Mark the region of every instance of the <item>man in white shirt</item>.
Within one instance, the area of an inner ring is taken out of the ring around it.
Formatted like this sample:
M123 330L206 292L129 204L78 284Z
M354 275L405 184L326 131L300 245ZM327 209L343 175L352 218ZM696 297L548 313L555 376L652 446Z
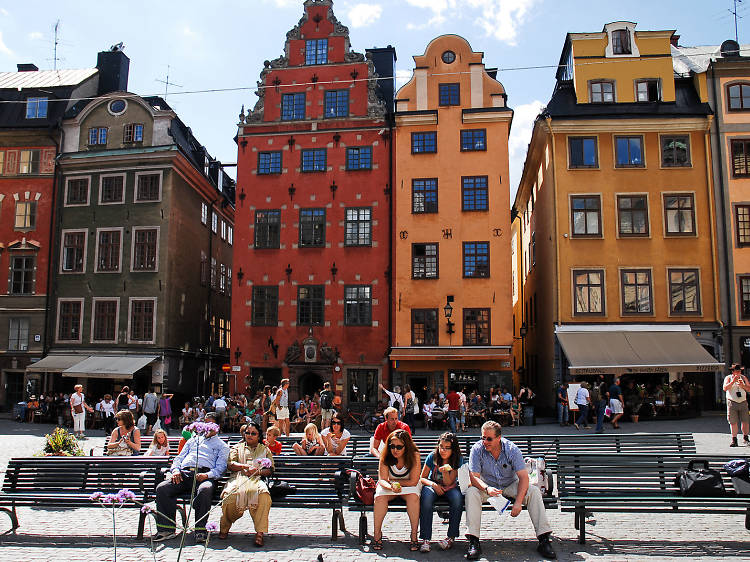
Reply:
M579 419L574 423L575 429L579 429L582 424L585 429L590 429L588 422L588 414L590 402L590 395L588 389L589 383L583 382L578 390L576 394L575 402L578 406L580 411Z
M214 400L213 405L215 411L216 417L216 422L220 427L223 423L225 414L226 413L227 403L223 396L220 396Z
M381 383L379 386L381 390L387 394L389 398L389 407L395 408L398 412L399 419L403 416L404 405L403 398L400 393L400 389L398 386L394 387L394 392L387 390Z
M750 383L746 377L742 374L742 367L737 364L733 364L731 373L725 377L723 387L726 394L727 404L727 418L730 425L732 437L730 447L738 447L737 439L738 429L742 429L745 444L750 446L750 438L748 434L750 427L750 415L748 412L748 405L747 396L750 391Z

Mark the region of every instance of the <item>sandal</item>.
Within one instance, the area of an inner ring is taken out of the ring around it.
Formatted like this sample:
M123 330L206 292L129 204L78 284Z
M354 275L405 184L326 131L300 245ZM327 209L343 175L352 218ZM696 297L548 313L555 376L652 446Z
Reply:
M221 533L221 532L217 534L217 538L224 540L226 540L228 537L228 533Z
M410 551L415 552L419 550L420 546L419 541L415 540L411 540L410 543Z
M263 547L264 545L264 538L262 533L256 533L255 537L254 544L257 547Z
M381 537L381 539L377 539L373 538L371 545L372 549L375 550L379 551L383 549L383 542Z

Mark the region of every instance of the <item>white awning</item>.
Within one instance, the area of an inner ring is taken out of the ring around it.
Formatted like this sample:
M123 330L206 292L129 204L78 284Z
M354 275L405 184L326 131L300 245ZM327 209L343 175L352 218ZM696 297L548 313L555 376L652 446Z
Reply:
M156 360L158 356L91 356L63 371L62 376L67 377L96 378L125 379L132 379L134 373L145 366Z
M47 373L60 373L79 363L88 357L87 356L79 355L49 355L44 358L26 367L26 372Z

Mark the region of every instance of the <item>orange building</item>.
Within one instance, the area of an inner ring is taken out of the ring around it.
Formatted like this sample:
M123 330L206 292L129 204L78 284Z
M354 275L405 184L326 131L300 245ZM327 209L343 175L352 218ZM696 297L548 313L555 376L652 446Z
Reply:
M443 35L431 41L423 55L414 57L415 69L411 80L398 92L396 102L396 177L394 183L395 227L394 338L391 356L394 365L392 385L409 383L420 397L448 386L486 391L491 386L512 385L510 350L512 338L508 161L508 139L513 113L507 105L507 95L494 70L484 68L482 52L474 52L466 40L456 35Z

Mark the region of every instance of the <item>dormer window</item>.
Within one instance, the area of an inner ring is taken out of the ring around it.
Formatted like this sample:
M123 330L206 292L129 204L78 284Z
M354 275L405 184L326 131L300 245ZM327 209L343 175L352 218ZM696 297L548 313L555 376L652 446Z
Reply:
M620 30L616 30L612 32L612 38L613 54L617 55L632 54L631 42L630 37L630 33L628 29L622 29Z
M655 102L660 100L660 95L659 80L653 79L648 80L640 80L636 81L636 98L638 102Z
M143 124L132 123L124 125L123 134L123 143L139 142L143 142Z
M48 97L36 97L34 98L28 98L26 106L26 119L47 118L48 102Z
M611 81L599 80L601 81L594 81L590 82L590 92L589 99L591 103L614 103L614 83Z
M106 127L98 127L94 128L89 128L89 135L88 144L92 146L95 145L107 145L107 135L108 131Z
M305 58L305 65L313 65L326 64L328 61L327 57L328 49L328 39L313 39L306 41Z

